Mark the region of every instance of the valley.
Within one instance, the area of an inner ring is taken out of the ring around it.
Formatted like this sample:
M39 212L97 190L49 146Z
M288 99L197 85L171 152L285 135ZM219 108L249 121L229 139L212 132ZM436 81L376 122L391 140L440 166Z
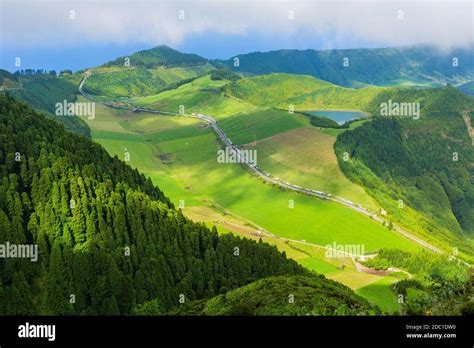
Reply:
M189 218L216 226L221 233L230 232L275 244L281 250L311 269L356 289L367 286L383 277L357 272L351 257L328 258L318 250L334 243L365 245L367 251L396 246L407 250L419 250L416 245L380 224L363 217L357 219L360 232L350 226L357 214L352 214L345 208L336 208L328 196L317 194L324 201L305 196L309 193L273 178L279 177L299 185L304 184L291 175L297 173L293 164L289 163L294 170L278 171L272 156L263 151L260 145L285 135L284 131L250 144L243 144L243 148L257 146L260 166L274 175L268 176L259 172L257 177L235 164L217 165L216 156L219 143L210 129L199 126L200 122L179 115L169 116L144 112L116 110L100 105L95 119L88 122L94 139L102 144L112 155L123 156L125 149L130 155L130 164L156 181ZM334 167L329 172L312 175L303 169L299 176L306 179L307 187L327 188L335 194L346 193L356 202L366 203L372 209L377 209L376 203L357 186L348 181L340 172L332 148L334 138L308 126L305 118L300 118L301 127L288 132L301 132L305 135L314 133L317 138L303 136L308 145L317 143L328 147L311 153L327 153L326 157L320 159L308 168L325 167L332 161ZM289 141L297 147L292 149L287 142L278 141L282 149L289 151L288 158L299 159L293 155L304 156L304 146L291 137ZM177 135L185 127L190 133L184 138L171 139L168 143L167 136L173 128ZM229 125L236 123L231 115L222 119L223 129L232 129ZM222 192L208 189L215 186L224 190L226 196L237 191L235 198L222 198ZM388 287L398 279L390 276L384 284ZM386 310L398 310L395 302L390 306L383 305ZM383 303L369 291L367 296L378 303ZM239 115L239 119L246 123L254 122ZM141 142L148 143L145 150L139 139L140 135L144 138ZM101 131L101 129L114 129L115 133ZM269 183L285 190L268 187ZM261 162L263 152L267 165ZM301 245L305 246L306 252L300 252ZM271 120L277 126L280 119ZM308 163L307 159L301 157L302 163ZM331 177L334 184L326 184ZM304 219L308 219L308 224L301 224ZM300 193L284 192L289 189ZM225 143L226 136L219 140ZM359 213L364 211L354 206ZM232 181L239 184L228 185ZM262 110L261 116L267 116ZM259 175L264 181L259 182ZM243 201L242 194L247 198Z
M94 104L94 117L75 117L86 125L91 139L102 146L110 156L145 176L150 183L157 186L186 219L217 232L220 239L239 237L273 246L300 267L345 285L387 314L403 314L416 309L399 302L399 285L410 303L432 291L432 275L445 268L446 277L453 277L464 285L474 243L463 231L469 224L469 190L464 202L450 211L448 200L455 200L452 186L467 184L453 177L449 183L441 182L449 190L441 202L444 213L434 216L435 199L424 176L416 184L419 190L418 196L406 191L411 183L387 164L376 148L381 147L394 159L405 156L405 148L394 145L400 137L383 133L402 125L407 130L406 139L421 129L405 121L381 120L377 112L381 101L401 99L421 103L421 112L429 115L427 122L441 127L444 107L448 116L456 117L457 107L446 103L446 95L468 108L472 102L449 89L410 89L403 84L382 83L378 86L366 85L355 88L341 86L306 75L277 72L248 76L227 70L196 55L182 53L160 46L125 57L135 64L122 66L124 56L98 67L46 80L76 88L71 99L79 105ZM180 280L179 287L186 288L196 300L215 294L216 285L208 284L205 296L197 270L188 267L188 275ZM464 147L465 135L460 130L461 116L454 129L441 131L449 143L468 158L472 152ZM409 253L408 259L426 262L428 269L413 268L413 264L401 264L391 251ZM35 100L38 90L36 78L28 77L33 83L17 93L21 98ZM218 290L237 296L247 290L241 278L238 291L233 294L237 281ZM219 159L219 151L225 150L234 160ZM173 312L172 299L159 298ZM140 301L150 305L151 297L142 297ZM38 110L48 103L38 99ZM221 300L217 297L209 300L206 306ZM465 177L464 159L459 172ZM401 196L404 210L398 209ZM386 129L376 128L386 121ZM247 153L256 154L249 162ZM246 286L260 288L257 282ZM465 125L469 114L463 113ZM58 89L53 94L63 96ZM194 282L190 291L188 281ZM200 308L205 314L210 309Z

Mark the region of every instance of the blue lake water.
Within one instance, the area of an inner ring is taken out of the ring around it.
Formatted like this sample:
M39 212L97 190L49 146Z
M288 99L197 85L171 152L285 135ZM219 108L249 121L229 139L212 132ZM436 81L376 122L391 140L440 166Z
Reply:
M335 121L339 124L343 124L347 121L361 118L366 116L363 112L355 111L342 111L322 110L317 110L313 111L306 111L307 114L312 115L325 117L331 119Z

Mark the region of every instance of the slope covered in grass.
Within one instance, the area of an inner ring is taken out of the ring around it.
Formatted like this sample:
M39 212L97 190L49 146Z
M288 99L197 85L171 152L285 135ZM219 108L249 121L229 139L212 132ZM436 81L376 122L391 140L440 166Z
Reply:
M167 90L176 88L180 85L191 81L195 78L205 74L213 69L212 65L207 64L198 66L174 68L168 68L162 67L153 69L149 69L141 67L123 68L103 68L92 70L93 74L88 79L84 86L84 90L86 93L111 97L137 97L155 94Z
M211 76L207 75L196 79L175 89L138 99L134 103L140 106L174 112L179 112L181 104L184 108L185 113L202 113L210 115L217 119L246 112L252 112L259 109L254 105L224 96L221 89L230 81L224 80L212 80Z
M149 176L165 190L176 204L182 201L186 209L196 206L209 207L247 219L279 236L325 245L334 243L364 244L366 252L397 244L400 248L417 249L417 245L374 221L340 205L288 191L281 190L261 182L236 163L217 163L217 151L220 147L212 130L208 127L203 127L202 122L195 120L188 124L180 123L181 117L141 113L132 113L126 114L104 107L98 109L96 119L88 121L91 128L93 139L100 143L112 154L124 159L124 148L130 153L130 164ZM115 131L104 131L104 121L116 124L108 126ZM289 209L289 199L296 203L293 209ZM146 132L151 127L156 128L155 132ZM262 133L263 138L269 135ZM95 130L96 124L100 129Z
M265 109L261 108L251 112L245 111L235 115L224 118L218 122L221 127L229 137L233 143L241 145L263 140L276 135L290 130L308 126L309 122L307 118L301 115L295 114L289 114L288 112L276 109Z
M391 314L397 314L399 309L398 299L396 293L390 287L399 279L391 277L384 277L378 281L355 290L356 294L369 299L370 302L377 306L386 313Z
M290 104L297 110L326 109L342 109L353 110L355 109L364 110L371 100L385 88L378 87L369 87L358 89L345 88L305 75L297 75L278 73L259 76L239 80L230 84L225 88L225 92L237 98L242 99L256 105L267 107L272 106L288 110Z
M339 166L333 147L337 137L328 135L313 127L303 127L284 132L258 142L253 148L258 151L259 164L261 168L277 177L282 178L294 184L305 187L313 188L342 197L375 211L379 210L378 206L362 187L353 183L344 175Z

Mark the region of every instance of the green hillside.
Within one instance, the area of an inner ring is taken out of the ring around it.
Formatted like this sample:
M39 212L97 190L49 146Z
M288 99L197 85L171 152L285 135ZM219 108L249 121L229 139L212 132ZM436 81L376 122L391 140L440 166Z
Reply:
M400 263L395 257L383 255L366 264L375 268L381 264L399 267L402 271L378 276L360 271L353 259L334 260L324 254L328 245L358 245L366 255L394 247L414 255L423 247L382 223L347 207L270 184L237 164L216 162L216 152L223 147L210 126L199 120L180 116L167 116L136 110L115 109L96 102L96 118L85 120L95 143L70 133L8 97L0 96L1 137L0 158L0 241L38 243L41 255L38 264L7 259L0 270L0 314L79 314L98 315L140 314L253 315L364 315L400 312L429 314L435 303L412 302L410 308L397 302L398 287L407 276L406 269L431 260L431 252L413 258L413 264ZM92 70L83 89L100 100L176 112L208 114L215 118L234 144L258 152L259 167L291 183L339 195L381 215L381 207L387 210L387 219L418 237L470 262L474 262L474 193L472 186L474 155L468 131L470 121L474 126L474 101L454 88L418 89L384 86L344 87L308 75L279 73L249 77L242 70L232 72L215 61L217 69L196 55L186 55L162 46L130 56L131 67L123 67L123 57ZM61 77L0 75L11 93L49 115L58 101L76 101L77 86L83 72ZM389 67L379 84L390 85L402 70L406 75L403 84L436 84L445 78L460 82L468 72L447 78L441 69L436 81L420 75L426 65L408 71L403 60L396 71ZM303 110L363 110L371 117L342 128L329 119L304 116ZM388 101L421 103L421 119L380 117L380 104ZM445 287L448 278L435 292L430 285L403 289L414 297L427 294L437 298L439 291L454 291L459 298L467 287L465 277L458 287ZM436 283L438 274L452 271L444 257L431 268L428 282ZM356 74L340 84L362 86ZM334 282L311 273L301 266L329 276ZM70 294L75 294L76 303L69 302ZM288 113L288 106L293 105L296 113ZM287 302L289 294L294 295L295 302ZM127 164L118 159L128 155ZM465 311L456 305L456 314Z
M336 282L326 279L322 276L280 276L263 279L213 298L204 303L196 303L186 307L180 308L174 313L182 315L192 314L197 315L251 316L255 315L266 316L270 315L297 316L314 315L318 316L333 315L368 315L380 313L379 309L371 305L364 299L354 294L352 290Z
M474 151L463 116L471 114L474 109L474 101L452 87L423 90L389 90L379 95L368 108L375 119L351 131L345 132L338 136L335 148L341 168L350 179L365 186L370 192L392 216L406 226L425 233L426 237L436 236L458 247L460 251L472 257L474 249L472 239L474 235L474 188L472 180L473 176ZM380 104L389 100L396 102L419 102L421 106L420 119L415 120L411 117L380 117ZM348 152L350 160L346 161L342 159L344 152Z
M5 70L1 69L0 70L0 90L6 90L14 88L18 88L20 85L19 80L18 82L18 77L11 73Z
M258 110L254 105L224 96L221 89L230 82L226 80L213 80L211 75L205 75L171 90L137 99L134 104L144 107L174 112L179 112L181 104L185 109L185 113L203 113L211 115L216 118L225 117L238 114L242 112L252 112Z
M191 214L197 210L207 211L195 221L213 221L235 216L249 224L260 226L279 236L324 245L333 243L364 244L366 253L383 247L394 246L409 250L417 250L420 246L375 221L341 205L282 189L263 183L241 166L231 163L217 163L216 158L217 150L222 148L211 128L203 126L203 122L185 117L156 115L143 112L119 111L103 106L98 108L96 118L87 122L92 130L92 138L104 146L111 155L123 158L125 148L130 154L130 165L138 169L163 188L175 203L185 202L184 214ZM300 120L287 113L275 109L271 115L262 110L257 113L245 115L238 119L230 116L219 121L232 140L246 142L255 139L249 130L255 129L257 140L281 132L287 127L297 128L310 123L302 115ZM289 209L289 199L296 203L294 209ZM206 213L211 209L215 213L210 216ZM249 131L244 128L248 120ZM351 190L354 185L348 185L346 189ZM331 166L337 167L336 159Z
M101 146L84 137L64 131L63 127L7 96L0 96L0 230L1 243L38 245L39 257L37 261L23 258L2 258L0 270L0 315L67 314L90 315L109 315L130 314L137 305L153 300L159 301L161 308L168 310L177 306L182 298L188 301L211 297L268 276L287 274L302 274L306 271L270 245L228 235L219 237L216 231L186 219L150 180L115 157L111 158Z
M141 67L149 69L163 67L186 67L206 64L207 60L195 54L190 54L182 53L162 44L161 46L157 46L151 49L139 51L126 57L120 57L103 65L108 67L115 66L122 67L124 66L125 58L129 58L130 66L133 67Z
M256 105L266 107L277 107L288 111L289 105L293 105L296 110L331 109L364 110L373 98L386 89L378 87L369 87L358 89L344 88L315 78L310 76L276 73L274 74L264 75L240 80L232 83L225 87L224 92L236 98L242 99Z
M474 53L472 48L458 49L448 53L440 51L435 47L419 45L394 48L362 49L306 50L293 50L289 49L266 52L256 52L238 55L225 61L214 61L215 66L225 66L239 72L256 75L275 73L284 73L309 75L339 85L350 87L359 86L364 84L383 85L403 84L412 85L442 85L447 82L456 83L472 79L474 75ZM458 58L458 66L453 66L453 57ZM239 58L239 66L234 66L234 58Z
M194 79L214 69L211 65L206 64L197 66L174 68L169 68L161 67L153 69L149 69L141 67L133 68L106 68L92 69L93 73L88 79L84 87L84 91L89 94L100 95L113 98L120 97L137 97L151 95L159 93L163 91L177 88L179 85L190 82Z

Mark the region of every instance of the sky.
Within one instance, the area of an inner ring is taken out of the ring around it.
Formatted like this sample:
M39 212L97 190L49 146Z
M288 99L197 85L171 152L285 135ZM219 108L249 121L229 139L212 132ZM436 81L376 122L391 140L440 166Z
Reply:
M444 51L460 47L467 47L474 43L474 1L391 1L335 0L331 1L251 0L192 0L182 1L162 0L158 1L148 0L86 0L80 1L0 0L1 14L0 68L12 71L22 68L70 69L77 70L101 64L109 60L141 50L164 44L184 52L196 53L206 58L227 59L242 53L290 48L299 49L369 48L395 46L421 43L435 45Z

